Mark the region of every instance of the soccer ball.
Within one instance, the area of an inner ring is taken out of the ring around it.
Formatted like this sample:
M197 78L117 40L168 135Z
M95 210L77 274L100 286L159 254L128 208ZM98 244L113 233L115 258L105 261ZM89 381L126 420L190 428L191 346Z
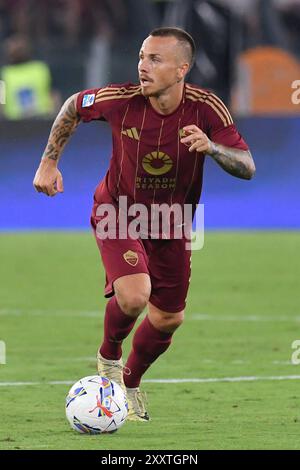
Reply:
M72 428L80 433L96 434L107 433L112 433L118 430L124 423L126 419L128 411L128 406L125 394L120 386L115 382L105 377L97 376L87 376L75 383L71 388L66 399L66 416Z

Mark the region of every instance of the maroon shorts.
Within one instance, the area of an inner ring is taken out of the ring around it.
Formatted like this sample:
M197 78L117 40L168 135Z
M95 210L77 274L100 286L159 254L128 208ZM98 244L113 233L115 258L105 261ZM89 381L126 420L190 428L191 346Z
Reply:
M106 273L105 297L111 297L114 293L113 283L117 279L126 275L141 273L145 273L149 274L151 282L151 289L150 302L155 306L163 311L175 313L184 309L186 304L186 299L189 286L191 267L191 251L186 249L186 239L174 239L168 240L154 239L105 239L103 240L97 237L95 229L97 222L93 216L91 220L97 244L100 251L103 263Z

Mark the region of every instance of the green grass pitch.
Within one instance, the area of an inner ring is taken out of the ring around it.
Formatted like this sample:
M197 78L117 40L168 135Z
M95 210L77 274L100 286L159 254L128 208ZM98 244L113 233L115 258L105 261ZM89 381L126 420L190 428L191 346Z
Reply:
M291 364L292 342L300 337L299 287L300 269L299 262L300 234L296 232L210 232L206 234L204 249L193 253L192 266L193 271L184 325L176 332L172 346L147 372L143 386L148 395L151 423L126 423L120 431L113 435L94 436L80 435L70 429L64 414L65 397L71 385L49 383L54 381L71 382L96 372L94 357L102 336L102 325L105 302L102 293L104 277L99 255L92 234L85 232L36 232L0 234L0 340L5 341L7 350L7 363L0 368L0 449L147 449L300 449L300 411L299 380L286 377L300 375L300 366ZM176 383L154 383L152 379L217 379L234 377L236 381L212 381ZM131 337L124 344L124 357L128 354ZM16 385L16 382L35 382L30 385ZM240 378L253 377L252 381Z

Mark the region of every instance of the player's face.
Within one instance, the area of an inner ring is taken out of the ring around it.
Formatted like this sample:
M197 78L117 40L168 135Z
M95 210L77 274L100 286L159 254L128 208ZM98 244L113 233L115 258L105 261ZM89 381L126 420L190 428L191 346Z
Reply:
M139 56L138 70L140 82L142 89L143 96L154 96L158 97L166 92L172 87L181 81L184 77L188 69L188 64L184 62L182 55L182 49L175 37L154 37L150 36L145 39L142 45Z

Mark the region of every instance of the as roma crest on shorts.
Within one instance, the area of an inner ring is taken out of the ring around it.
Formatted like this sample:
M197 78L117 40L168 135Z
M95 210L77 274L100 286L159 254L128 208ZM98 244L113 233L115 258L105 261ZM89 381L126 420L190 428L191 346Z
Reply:
M123 254L123 257L126 262L132 266L136 266L138 262L138 255L137 253L130 250L127 251L127 252Z

